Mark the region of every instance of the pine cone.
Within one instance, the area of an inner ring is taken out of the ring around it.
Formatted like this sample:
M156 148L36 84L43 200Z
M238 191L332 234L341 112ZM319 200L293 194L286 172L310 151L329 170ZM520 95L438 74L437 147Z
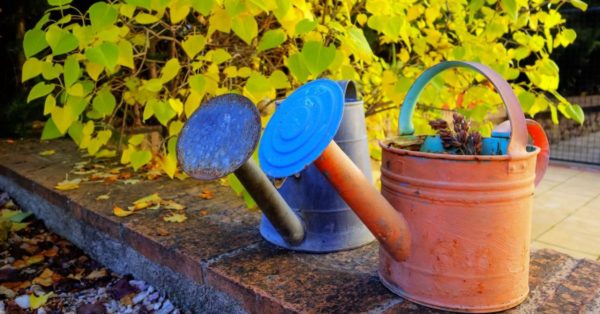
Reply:
M446 129L448 128L448 124L445 120L441 119L435 119L437 120L430 121L429 124L434 130L439 130Z

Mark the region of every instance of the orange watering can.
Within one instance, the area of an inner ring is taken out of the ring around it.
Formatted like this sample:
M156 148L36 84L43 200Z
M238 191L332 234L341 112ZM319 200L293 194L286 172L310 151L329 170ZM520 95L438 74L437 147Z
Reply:
M477 63L452 61L439 64L425 71L415 82L408 92L401 110L399 126L400 137L414 137L412 119L416 101L424 87L435 75L449 68L466 67L483 74L495 87L507 108L510 121L499 125L494 131L499 137L491 140L506 153L495 155L458 155L424 152L392 147L391 143L398 139L390 139L382 142L382 195L406 218L411 234L411 248L404 262L386 250L380 250L379 274L384 285L397 294L411 301L435 308L465 312L490 312L499 311L516 306L526 298L528 290L529 253L534 183L542 178L548 163L548 140L539 124L525 119L517 98L507 82L490 68ZM534 143L542 147L528 145L528 128ZM504 141L500 133L508 134Z

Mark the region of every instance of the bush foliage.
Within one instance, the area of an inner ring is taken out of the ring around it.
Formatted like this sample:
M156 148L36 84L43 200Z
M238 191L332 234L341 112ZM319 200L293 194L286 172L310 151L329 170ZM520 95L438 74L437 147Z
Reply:
M581 123L584 114L579 106L571 104L558 93L558 68L549 56L554 48L570 45L576 38L575 32L565 26L565 21L558 10L567 3L585 11L586 4L578 0L500 0L399 1L377 0L358 1L352 0L121 0L93 3L85 13L70 4L71 0L47 0L51 7L34 28L26 31L23 50L27 59L23 66L22 81L32 81L27 101L43 101L46 121L41 139L52 139L68 135L90 155L99 157L120 155L121 162L137 169L154 160L171 177L177 172L175 142L184 122L204 99L228 92L239 92L250 98L268 115L270 104L304 82L320 77L356 80L363 91L370 138L382 138L396 128L398 108L411 82L425 69L443 60L467 60L481 62L493 68L511 82L525 111L531 115L550 109L556 121L558 112ZM489 84L479 84L483 78L466 71L448 71L434 80L421 96L420 102L426 110L415 123L421 132L432 132L426 121L440 112L434 108L460 111L468 117L481 122L479 126L485 136L491 127L485 121L486 114L496 110L501 102ZM149 139L143 134L122 136L144 125L161 125L163 138L159 153L154 153L143 143Z

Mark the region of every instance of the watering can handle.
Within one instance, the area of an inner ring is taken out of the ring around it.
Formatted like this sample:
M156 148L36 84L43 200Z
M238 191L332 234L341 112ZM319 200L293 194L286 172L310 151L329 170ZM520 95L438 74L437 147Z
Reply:
M490 68L484 65L475 62L455 61L446 61L438 64L424 71L416 80L409 90L404 100L399 117L399 135L412 135L414 132L414 126L412 120L415 108L416 102L424 88L431 79L441 72L448 69L460 67L464 67L472 69L482 74L492 83L502 99L507 109L508 115L511 122L511 136L508 147L507 155L516 156L526 154L527 136L527 129L524 114L517 98L509 84L500 75Z
M544 176L549 163L550 151L550 147L548 139L543 128L539 123L534 120L530 119L526 119L526 123L528 134L532 138L534 146L539 147L541 152L537 155L536 168L536 172L535 185L537 186ZM505 133L510 131L510 121L504 121L495 127L494 131Z

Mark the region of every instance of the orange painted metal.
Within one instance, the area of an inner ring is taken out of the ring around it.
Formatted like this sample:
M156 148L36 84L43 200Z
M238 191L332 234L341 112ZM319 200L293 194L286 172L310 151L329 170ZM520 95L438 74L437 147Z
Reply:
M399 261L386 250L380 250L379 275L385 286L395 293L411 301L435 308L464 312L490 312L499 311L516 306L527 298L532 207L537 157L541 151L539 147L527 146L528 125L534 142L541 143L546 138L541 128L526 122L517 99L507 82L489 68L474 63L468 65L486 76L496 87L507 107L511 124L511 137L507 155L486 156L482 155L471 156L428 153L391 147L387 141L379 143L383 149L381 174L382 194L405 218L410 228L411 248L406 261ZM445 69L466 64L455 62L436 69ZM537 171L541 177L546 169L543 163ZM435 68L433 73L427 73L429 78L435 76ZM413 106L416 98L413 93L411 100ZM406 116L400 121L409 121Z
M383 248L395 259L399 261L405 260L410 249L410 236L408 226L405 219L382 196L365 176L362 172L339 147L333 140L315 161L315 165L334 187L342 198L363 222L378 240Z

